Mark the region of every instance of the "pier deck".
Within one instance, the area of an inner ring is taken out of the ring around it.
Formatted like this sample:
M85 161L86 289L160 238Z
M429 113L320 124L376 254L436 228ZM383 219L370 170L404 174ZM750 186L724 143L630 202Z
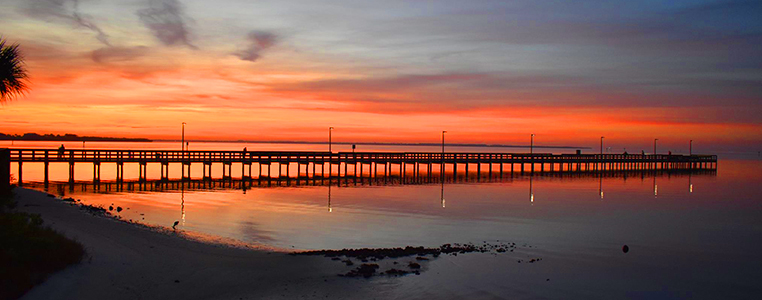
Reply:
M595 172L611 170L715 170L717 165L717 155L611 154L492 153L412 152L296 152L274 151L185 151L163 150L109 150L87 149L70 150L50 149L8 149L9 161L18 164L18 183L22 183L24 163L42 163L44 167L44 182L48 183L48 167L50 163L69 163L69 181L74 182L74 164L79 163L89 163L93 165L93 181L100 181L100 164L113 162L117 167L116 178L121 181L124 177L124 163L139 164L139 180L147 180L147 164L161 164L161 179L169 179L169 164L182 164L182 179L190 179L190 168L192 164L203 164L203 179L212 178L212 164L223 164L222 178L232 178L232 164L241 165L241 178L255 178L252 173L252 165L258 165L258 178L263 178L263 168L267 170L266 178L272 178L271 165L278 164L277 177L282 176L282 166L297 164L298 176L314 177L319 176L349 177L378 176L380 166L384 176L391 176L394 172L401 178L410 173L416 178L423 172L429 176L438 170L441 174L446 170L457 175L460 168L465 174L469 174L469 166L476 166L476 173L481 173L483 165L490 173L519 172ZM288 178L290 168L286 167L285 171ZM369 172L362 172L367 164Z

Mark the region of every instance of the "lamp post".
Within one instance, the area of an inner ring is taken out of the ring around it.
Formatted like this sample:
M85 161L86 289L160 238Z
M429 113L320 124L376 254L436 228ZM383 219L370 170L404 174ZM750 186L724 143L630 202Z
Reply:
M600 145L600 153L602 156L603 152L603 141L605 137L603 136L601 136Z
M692 144L693 140L690 140L689 143L689 155L692 155Z
M186 123L187 122L182 122L182 134L181 147L182 151L185 151L185 147L184 134L184 130Z
M659 139L657 138L655 139L654 140L654 147L653 154L656 155L657 151L657 142Z
M533 154L533 138L535 135L536 134L531 134L530 139L530 154Z
M332 142L331 138L332 140L331 134L332 136L332 130L334 129L333 127L329 127L329 152L333 153L332 152Z
M444 160L445 147L444 149L445 145L445 133L447 133L447 131L442 131L442 156Z

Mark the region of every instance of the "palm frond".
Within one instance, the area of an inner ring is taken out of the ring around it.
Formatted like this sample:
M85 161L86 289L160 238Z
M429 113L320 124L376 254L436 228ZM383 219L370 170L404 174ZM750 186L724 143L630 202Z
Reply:
M19 49L19 44L13 44L6 46L6 40L0 37L0 103L13 100L22 95L27 91L28 87L26 83L28 76L23 57Z

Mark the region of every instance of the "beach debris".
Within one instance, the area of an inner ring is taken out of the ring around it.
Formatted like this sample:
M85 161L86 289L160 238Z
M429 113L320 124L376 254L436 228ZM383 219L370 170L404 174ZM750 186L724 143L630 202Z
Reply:
M411 273L411 272L403 270L393 268L384 272L384 274L389 275L399 276L403 276Z
M172 229L175 230L176 230L176 227L179 223L179 221L175 221L173 225L172 224Z
M628 245L624 245L622 248L623 253L627 253L629 252L629 248Z
M367 278L372 277L375 273L379 266L378 264L363 264L358 267L352 270L345 274L341 274L338 276L351 277L357 277L361 276L365 278Z
M119 206L117 206L116 210L117 212L121 212L123 209Z
M527 261L523 260L519 260L516 262L520 263L525 262L530 263L534 263L542 260L542 258L532 258Z
M410 270L402 269L396 266L380 273L377 275L390 275L397 276L411 274L419 275L423 267L421 264L426 262L441 255L448 255L457 256L458 254L473 253L487 253L494 255L511 252L518 247L515 243L508 243L490 244L485 242L479 245L475 245L471 243L463 244L445 244L437 248L426 248L421 246L417 247L409 246L402 248L368 248L333 250L314 250L288 253L291 255L320 255L335 261L340 261L348 266L353 266L354 264L350 258L356 259L361 262L361 266L356 268L345 274L339 276L352 277L362 276L366 277L373 276L375 271L367 275L369 271L367 266L361 270L362 266L367 265L377 265L368 261L381 261L385 259L391 259L391 265L397 265L401 263L394 259L413 256L415 261L404 262ZM541 258L531 258L527 260L521 259L517 263L527 262L532 263L542 260Z
M79 205L81 210L84 210L94 215L107 215L109 214L107 210L101 206L97 206L80 203Z
M113 211L114 210L113 206L109 206L108 209L109 211Z
M478 246L473 244L459 244L445 244L437 248L426 248L421 246L417 247L409 246L402 248L367 248L353 249L331 250L315 250L289 253L292 255L321 255L327 257L338 257L342 256L356 258L366 263L370 259L381 260L387 258L397 258L411 256L415 256L423 258L429 255L436 257L442 254L446 254L455 255L475 252L484 253L496 251L499 249L511 249L516 247L515 243L494 245L488 244Z

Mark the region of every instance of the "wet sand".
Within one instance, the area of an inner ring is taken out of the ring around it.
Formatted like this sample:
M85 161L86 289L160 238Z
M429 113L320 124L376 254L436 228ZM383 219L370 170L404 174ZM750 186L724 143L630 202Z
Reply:
M42 192L18 188L16 192L18 210L41 214L46 224L69 237L83 243L88 254L83 262L56 274L26 294L22 299L315 299L332 299L383 298L383 293L378 285L337 277L345 268L323 257L313 256L292 256L278 251L246 249L186 239L171 232L147 227L88 212L75 205L60 200Z

